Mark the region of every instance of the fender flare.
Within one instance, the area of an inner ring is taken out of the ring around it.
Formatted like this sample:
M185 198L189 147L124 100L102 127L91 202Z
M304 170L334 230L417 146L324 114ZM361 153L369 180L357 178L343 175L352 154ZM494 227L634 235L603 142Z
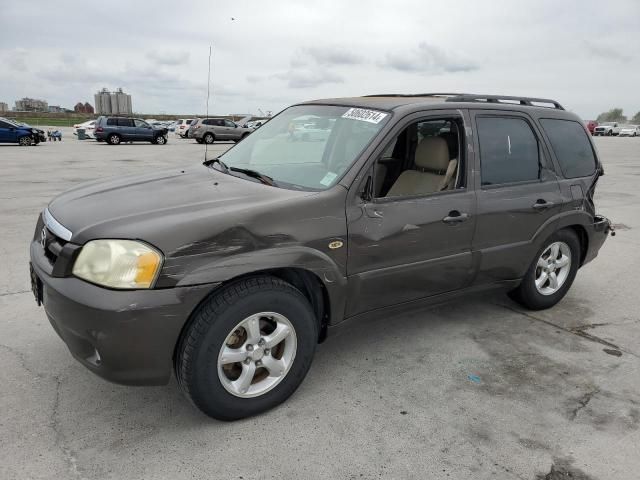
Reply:
M323 252L309 247L301 246L290 246L292 247L263 249L230 256L213 259L206 264L184 274L175 286L179 287L203 284L219 284L228 282L239 277L277 269L296 269L308 271L315 275L324 286L328 294L333 322L341 320L344 315L346 299L345 295L347 280L340 267L333 259Z

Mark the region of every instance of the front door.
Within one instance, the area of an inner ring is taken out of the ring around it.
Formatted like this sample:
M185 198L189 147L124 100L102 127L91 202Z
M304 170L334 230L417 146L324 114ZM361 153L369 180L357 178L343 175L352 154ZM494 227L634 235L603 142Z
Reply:
M471 244L475 223L475 193L466 180L472 172L469 166L473 156L466 148L464 120L459 112L443 112L414 115L398 126L390 141L377 156L371 168L373 175L368 182L371 193L369 200L356 195L347 206L348 230L348 272L349 294L347 301L347 316L461 289L469 284L473 271Z
M140 119L134 119L135 131L135 135L137 140L144 141L152 141L154 132L151 126L146 122Z
M517 279L523 276L533 258L536 248L534 238L543 226L562 210L562 199L558 182L548 153L534 122L526 115L516 112L478 110L471 113L477 135L475 140L479 158L476 167L480 174L476 179L478 206L473 248L480 256L480 265L476 283L491 283L499 281Z

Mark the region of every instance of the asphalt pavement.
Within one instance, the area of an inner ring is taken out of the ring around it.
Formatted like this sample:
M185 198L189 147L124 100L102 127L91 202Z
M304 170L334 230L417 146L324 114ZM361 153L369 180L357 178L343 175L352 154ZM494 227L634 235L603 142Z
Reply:
M597 258L581 270L566 298L551 310L529 313L500 293L467 298L427 310L371 322L362 322L321 345L304 384L284 405L257 417L231 423L215 422L186 402L173 379L166 387L127 387L111 384L93 375L73 359L36 304L29 288L28 247L38 214L53 196L86 180L201 162L204 146L172 136L166 146L139 144L115 146L74 139L66 128L63 141L31 147L0 145L0 365L0 479L180 479L184 478L231 479L441 479L514 479L563 478L637 480L640 470L640 300L638 276L640 269L640 138L595 138L607 174L600 181L595 201L600 212L617 223L617 236L608 239ZM209 156L224 151L230 144L209 146Z

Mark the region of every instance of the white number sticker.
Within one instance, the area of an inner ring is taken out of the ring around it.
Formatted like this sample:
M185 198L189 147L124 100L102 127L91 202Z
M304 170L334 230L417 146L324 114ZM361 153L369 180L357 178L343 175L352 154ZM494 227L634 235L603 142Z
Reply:
M383 112L373 110L357 108L351 108L341 116L344 118L363 121L375 124L377 124L384 119L388 114Z
M320 182L322 185L326 186L330 185L337 176L337 174L332 172L328 172L323 178Z

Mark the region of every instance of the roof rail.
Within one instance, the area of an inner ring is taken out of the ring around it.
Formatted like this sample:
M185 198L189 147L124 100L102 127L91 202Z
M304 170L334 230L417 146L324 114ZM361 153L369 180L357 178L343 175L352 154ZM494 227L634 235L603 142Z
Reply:
M551 108L562 110L565 110L563 106L556 101L551 99L513 96L491 95L462 94L448 97L445 101L452 102L480 102L504 104L508 104L516 102L520 105L529 106Z
M402 94L390 93L388 94L379 94L365 95L362 97L405 97L409 98L414 97L429 97L433 96L440 97L446 97L463 96L468 94L458 93L429 93L407 94Z

